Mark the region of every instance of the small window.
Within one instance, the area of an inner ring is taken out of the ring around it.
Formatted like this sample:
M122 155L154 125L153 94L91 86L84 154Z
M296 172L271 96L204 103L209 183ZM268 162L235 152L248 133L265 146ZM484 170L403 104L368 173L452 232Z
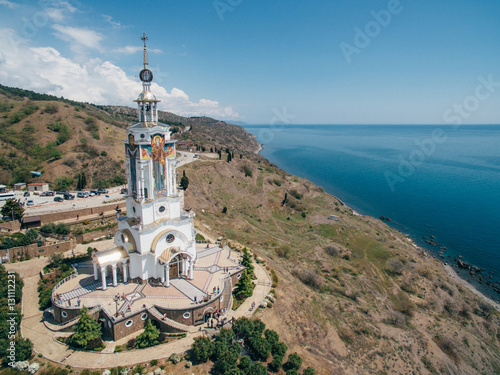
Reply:
M186 312L183 314L183 318L185 319L189 319L191 315L191 314L190 312Z
M136 211L135 207L132 207L133 212L136 213Z
M68 316L67 312L65 311L63 311L62 310L61 315L63 318L67 318Z
M140 318L142 319L140 320L144 320L143 321L147 319L148 318L148 314L147 313L143 313Z
M237 275L237 279L240 279L241 275L241 273Z
M161 213L165 212L166 209L165 206L160 206L159 209L160 214Z
M128 327L132 326L133 322L132 320L128 320L125 324L126 327Z
M166 238L166 242L169 243L170 243L174 242L175 238L176 237L172 234L168 234Z
M140 138L144 139L145 138L145 134L140 134Z

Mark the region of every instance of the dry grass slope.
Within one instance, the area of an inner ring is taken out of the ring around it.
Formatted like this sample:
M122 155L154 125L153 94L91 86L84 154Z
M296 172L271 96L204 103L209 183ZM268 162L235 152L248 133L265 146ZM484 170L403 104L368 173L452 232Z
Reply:
M277 303L265 312L265 321L282 336L293 351L298 351L308 363L325 373L422 374L434 373L491 374L500 371L499 334L499 315L468 291L450 280L440 263L412 246L406 237L375 218L354 215L351 210L310 182L287 174L260 158L236 160L229 163L224 160L204 160L184 167L191 184L186 193L186 205L195 209L200 224L205 224L217 235L222 235L254 250L278 274ZM339 222L327 220L329 214L340 216ZM251 177L244 174L246 168L252 169Z

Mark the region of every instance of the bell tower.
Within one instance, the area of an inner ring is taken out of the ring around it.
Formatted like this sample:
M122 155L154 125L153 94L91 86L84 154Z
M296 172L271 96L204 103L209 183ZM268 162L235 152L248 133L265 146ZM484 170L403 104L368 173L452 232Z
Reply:
M118 229L115 235L115 246L126 250L130 258L130 277L145 280L152 277L159 279L168 286L170 276L176 277L175 272L170 275L170 266L175 263L178 276L193 278L193 266L196 258L195 235L192 213L185 213L176 181L177 174L176 169L176 140L171 139L169 125L158 122L158 106L159 101L151 91L153 73L148 68L148 60L146 43L148 39L144 33L141 38L144 47L143 56L143 68L139 75L142 85L142 91L135 101L138 105L138 122L130 125L127 129L127 136L124 142L125 162L128 186L126 198L127 215L118 218Z
M138 218L144 226L163 218L178 218L181 213L180 200L176 182L176 153L175 140L171 140L169 126L158 122L158 112L157 103L160 102L151 91L151 83L153 79L153 74L148 68L148 62L146 42L147 38L145 34L141 38L144 45L143 61L144 67L140 73L143 89L135 101L138 105L139 122L130 126L125 144L125 156L128 182L127 209L128 215Z

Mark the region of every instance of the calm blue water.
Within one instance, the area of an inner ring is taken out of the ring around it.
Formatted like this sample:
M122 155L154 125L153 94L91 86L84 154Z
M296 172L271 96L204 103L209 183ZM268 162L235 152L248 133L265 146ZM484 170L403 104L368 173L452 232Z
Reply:
M391 225L408 234L421 246L437 254L441 246L448 248L444 251L445 261L456 263L453 259L460 255L465 262L486 269L482 274L484 279L500 284L500 126L446 126L370 125L290 125L280 129L271 129L269 125L253 126L247 124L246 129L254 135L263 146L261 154L287 172L306 178L321 186L360 213L377 217L384 216L392 219ZM423 236L434 236L439 246L435 247L425 243ZM491 290L488 294L498 300L500 296ZM467 272L461 272L461 276L467 276Z

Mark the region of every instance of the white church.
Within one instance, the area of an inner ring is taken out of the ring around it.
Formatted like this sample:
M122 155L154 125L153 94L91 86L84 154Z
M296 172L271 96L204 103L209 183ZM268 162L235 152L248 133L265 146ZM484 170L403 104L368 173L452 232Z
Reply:
M181 277L193 279L193 269L196 258L195 233L192 216L183 210L181 195L177 188L176 177L176 141L170 138L170 126L158 122L158 101L151 91L152 73L148 68L146 44L147 37L143 35L142 39L144 43L144 68L140 73L143 89L136 101L139 112L139 122L129 126L127 137L124 143L128 189L126 200L127 215L118 218L118 227L114 239L115 247L105 251L93 253L92 260L94 271L94 279L102 281L102 289L106 291L106 278L110 277L114 287L118 282L118 274L126 282L131 279L142 282L152 278L160 280L165 287L169 287L171 279Z

